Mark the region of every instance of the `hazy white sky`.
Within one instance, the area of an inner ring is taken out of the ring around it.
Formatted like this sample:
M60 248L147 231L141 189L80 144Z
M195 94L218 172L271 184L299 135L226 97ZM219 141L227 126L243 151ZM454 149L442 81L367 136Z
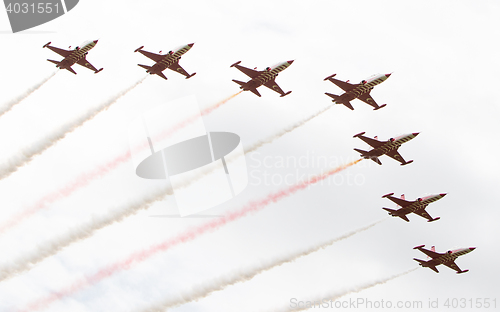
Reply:
M306 301L388 277L418 266L412 258L426 258L412 247L426 243L441 252L458 247L478 247L475 251L457 260L459 267L471 271L461 275L441 265L439 275L425 268L343 299L423 301L439 299L441 309L446 299L494 298L500 307L497 261L500 232L496 222L500 215L496 198L499 186L498 141L500 109L495 87L498 83L499 4L495 1L318 1L314 2L280 1L196 1L179 3L160 1L81 1L69 14L23 33L11 34L6 13L0 13L2 48L0 56L2 106L57 70L46 58L60 60L59 56L42 46L49 41L61 48L73 47L86 40L100 40L87 59L103 71L96 75L81 66L73 66L78 75L63 71L0 119L0 163L4 164L81 115L103 103L144 76L146 71L135 64L153 64L134 50L140 46L151 52L166 51L193 41L195 45L179 62L189 72L198 72L191 80L167 70L168 82L153 75L111 107L0 183L0 220L8 220L92 169L128 150L127 126L137 111L186 96L195 95L202 109L238 91L231 79L246 80L246 75L229 66L240 59L243 66L263 68L289 59L296 61L276 79L284 91L293 90L286 98L261 87L261 99L246 91L204 118L206 130L236 132L247 147L312 114L331 103L325 92L340 94L341 90L323 78L337 72L337 78L357 82L375 73L394 73L371 93L376 101L388 106L378 111L355 99L353 112L338 104L308 124L247 156L249 186L240 196L206 212L222 215L287 186L278 181L316 174L327 168L316 164L326 156L334 166L358 158L353 148L368 149L367 145L351 136L361 132L384 139L416 131L421 135L400 148L402 156L415 162L403 167L383 155L381 167L369 160L251 215L146 260L50 305L46 311L136 311L191 290L194 286L326 241L388 216L382 208L396 206L380 196L392 192L412 200L428 194L449 193L445 198L429 206L427 212L441 220L431 223L411 214L409 224L396 217L325 249L190 304L179 307L174 311L267 311L288 306L291 298ZM23 307L133 253L166 240L190 228L211 220L150 217L176 213L174 198L168 199L106 228L35 265L32 269L0 283L0 311L11 311ZM162 182L138 179L131 161L65 198L55 202L0 236L1 268L10 265L37 250L43 250L70 231L162 189Z

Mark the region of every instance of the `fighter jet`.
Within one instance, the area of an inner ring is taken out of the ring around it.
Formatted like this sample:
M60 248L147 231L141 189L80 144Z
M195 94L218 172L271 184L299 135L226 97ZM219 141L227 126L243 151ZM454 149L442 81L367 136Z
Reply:
M399 217L408 222L410 222L406 215L412 213L414 213L426 219L430 222L435 221L440 219L441 217L433 218L424 210L429 204L438 200L444 197L446 193L419 198L414 201L405 201L404 194L399 198L393 197L394 193L383 195L382 198L387 198L397 204L401 208L397 210L386 208L382 208L390 213L388 214L395 217Z
M91 49L97 44L98 40L88 42L84 43L82 49L78 46L72 50L66 50L51 46L50 45L51 42L49 42L42 47L44 48L48 48L53 51L64 57L64 59L60 62L53 60L48 59L49 62L55 63L58 68L62 69L66 69L72 73L77 74L71 67L75 63L94 71L94 73L98 73L104 69L102 68L98 70L91 64L87 61L86 56Z
M395 138L391 138L387 141L378 141L375 136L375 139L373 139L363 136L364 132L352 136L359 138L374 148L370 151L365 151L355 148L354 150L360 153L363 158L372 160L380 165L382 164L378 157L382 155L386 155L398 161L403 165L411 164L414 160L405 161L402 156L398 153L398 149L403 143L407 142L417 136L420 133L413 133L405 135L400 136Z
M148 66L140 64L137 65L145 69L148 73L152 75L155 74L161 77L167 81L167 77L162 73L167 68L179 73L183 75L188 79L195 75L197 73L189 74L179 65L179 61L181 58L181 56L191 49L194 44L195 43L191 43L186 45L175 51L169 51L168 54L162 55L149 52L142 50L143 46L140 47L133 52L139 52L149 58L156 62L153 66ZM162 51L158 52L161 53Z
M387 79L391 74L382 74L374 75L365 80L363 80L358 84L353 84L349 83L349 80L345 82L334 78L336 74L327 77L323 80L328 80L330 81L345 91L345 93L339 96L334 94L328 93L324 93L334 99L331 101L337 104L342 104L354 111L354 109L350 102L351 100L358 99L374 107L374 110L377 110L381 108L386 106L386 104L379 106L375 101L370 95L370 91L377 85L381 83Z
M456 271L457 271L457 274L464 273L469 271L468 269L463 271L454 263L455 259L472 251L477 248L473 247L454 250L450 250L445 253L436 253L433 245L430 250L423 248L426 245L422 245L412 248L417 249L426 254L431 260L426 261L414 258L415 261L419 262L419 265L423 267L428 267L439 274L439 272L436 267L437 265L443 264Z
M246 91L248 90L260 97L261 97L260 93L257 90L257 88L263 85L274 91L278 93L283 97L291 93L293 91L284 92L278 85L275 81L275 79L278 75L278 73L284 70L294 62L292 60L277 65L273 67L268 67L262 71L257 71L256 68L254 69L247 68L240 65L241 61L239 61L231 65L230 67L235 67L241 71L252 79L247 82L238 81L233 79L233 81L240 85L240 89Z

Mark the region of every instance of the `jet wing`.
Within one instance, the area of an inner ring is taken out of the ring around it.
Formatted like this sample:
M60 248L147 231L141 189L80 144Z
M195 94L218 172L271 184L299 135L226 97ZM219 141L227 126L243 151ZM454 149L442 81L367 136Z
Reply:
M54 52L64 57L66 57L71 54L72 51L67 50L55 47L48 45L47 48L48 48Z
M358 99L370 105L375 108L380 108L380 107L375 101L369 94L370 93L366 93L359 96L358 95Z
M419 250L428 256L433 259L437 258L443 255L444 254L437 253L433 251L428 250L422 247L418 247L418 251Z
M397 150L394 150L387 152L386 155L394 159L403 164L407 163L406 162L402 156L401 156Z
M356 88L357 84L350 84L350 83L339 80L332 77L331 77L327 79L345 91L349 91L355 88Z
M178 61L167 67L173 71L177 72L187 77L191 76L179 65Z
M422 210L418 210L414 212L416 214L430 221L431 221L435 220L424 210L426 209L420 209Z
M91 63L87 61L85 57L81 59L76 63L91 70L95 72L98 70L91 64Z
M413 202L407 201L406 200L391 196L387 196L387 198L395 203L400 206L403 207L407 206Z
M462 271L454 261L448 261L450 262L442 263L446 266L458 272L462 272Z
M387 142L385 142L377 141L379 140L369 138L362 135L357 136L366 143L375 148L377 148L383 145L383 144Z
M272 79L263 85L274 91L282 95L283 97L285 94L284 92L276 83L274 79Z
M258 76L262 73L262 71L258 71L248 68L245 67L240 65L234 65L234 67L235 67L241 71L248 76L252 78L254 78Z
M157 54L142 50L138 50L140 53L156 62L158 62L164 58L164 55Z

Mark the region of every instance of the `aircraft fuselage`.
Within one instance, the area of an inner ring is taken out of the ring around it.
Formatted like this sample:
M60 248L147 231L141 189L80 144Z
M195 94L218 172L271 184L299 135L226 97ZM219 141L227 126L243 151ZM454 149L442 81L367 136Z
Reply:
M443 255L439 257L433 259L419 264L423 267L434 267L438 265L447 263L451 261L455 261L458 257L466 254L474 250L475 248L476 247L471 247L469 248L463 248L455 250L450 250L448 251Z
M419 133L413 133L405 135L404 135L394 138L392 138L387 142L383 145L372 150L362 155L365 159L373 157L378 157L384 155L393 150L397 150L403 143L407 142L415 137Z
M381 83L387 79L391 74L382 74L380 75L376 75L371 77L366 80L361 81L356 87L350 90L339 96L339 100L335 101L335 103L340 104L345 101L349 102L357 98L363 94L368 93L377 85Z
M275 66L271 68L271 67L266 68L266 70L258 76L252 79L244 84L242 84L240 88L246 91L249 90L255 89L276 78L280 72L287 68L289 66L290 66L293 61L288 61L283 63L282 63Z
M59 68L64 69L69 68L81 59L85 57L85 56L91 49L95 47L97 40L95 40L85 45L81 48L77 47L66 57L56 66Z

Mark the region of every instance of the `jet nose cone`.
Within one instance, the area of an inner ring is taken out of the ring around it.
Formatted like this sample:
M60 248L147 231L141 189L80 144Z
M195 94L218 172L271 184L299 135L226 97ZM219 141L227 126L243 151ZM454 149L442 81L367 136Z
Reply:
M391 73L387 74L384 75L388 78L393 74Z
M415 136L416 136L420 133L411 133Z
M472 251L476 249L476 247L471 247L469 248L471 252Z
M287 62L291 65L294 61L295 60L290 60L288 61Z
M95 43L96 43L99 41L97 40L92 41Z
M188 44L189 47L191 47L195 44L193 43Z
M442 197L443 197L448 194L444 193L440 193L442 194L438 194Z

